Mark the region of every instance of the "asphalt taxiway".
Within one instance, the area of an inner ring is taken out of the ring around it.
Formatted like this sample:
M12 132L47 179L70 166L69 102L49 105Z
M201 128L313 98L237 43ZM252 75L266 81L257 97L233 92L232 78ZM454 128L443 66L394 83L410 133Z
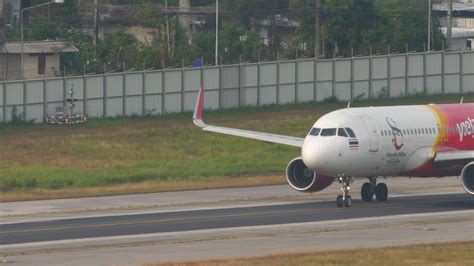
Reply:
M435 195L400 197L393 201L387 202L357 202L358 207L340 209L334 207L334 202L324 202L265 206L177 212L154 213L58 220L12 224L3 225L0 234L0 245L6 245L47 241L145 234L239 227L246 226L259 226L296 223L345 220L359 218L382 217L390 215L417 214L422 213L445 212L474 209L474 201L466 194L449 194L445 195Z
M337 194L338 187L333 185L325 193L309 195L299 194L284 186L276 186L148 194L71 200L4 203L0 203L0 253L15 265L42 264L59 265L66 260L78 265L88 264L125 265L148 262L176 261L262 255L270 253L380 246L465 240L474 240L474 199L462 191L456 178L415 180L397 178L388 180L392 190L392 196L388 202L362 202L353 192L354 202L352 208L336 208L333 197ZM96 200L95 209L90 204ZM358 187L360 180L352 187Z

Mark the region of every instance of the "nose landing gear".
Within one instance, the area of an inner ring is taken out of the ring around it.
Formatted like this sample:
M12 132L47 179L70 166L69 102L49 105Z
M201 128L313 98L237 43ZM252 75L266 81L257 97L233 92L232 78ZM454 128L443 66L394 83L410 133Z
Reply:
M338 176L338 180L341 185L341 187L342 195L338 195L336 199L336 203L337 207L343 207L343 206L347 207L351 207L352 203L352 199L350 195L349 194L350 188L350 184L354 181L353 177L342 176Z
M388 188L386 184L385 183L381 183L377 184L376 179L376 177L369 177L369 182L364 183L361 189L361 196L363 201L372 201L374 194L377 201L386 201L388 197Z

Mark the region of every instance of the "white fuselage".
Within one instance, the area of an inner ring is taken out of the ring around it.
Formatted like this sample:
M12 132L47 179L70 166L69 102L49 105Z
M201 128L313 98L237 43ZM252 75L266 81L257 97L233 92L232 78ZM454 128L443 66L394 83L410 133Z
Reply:
M302 157L305 164L310 168L318 173L331 176L349 175L354 176L380 176L401 175L415 170L434 157L436 143L441 136L439 128L443 128L437 115L429 106L398 106L394 107L376 107L343 109L335 111L323 116L314 124L313 128L322 129L335 128L339 129L346 128L352 129L356 137L347 137L335 135L325 136L320 135L316 136L309 134L305 139L302 149Z

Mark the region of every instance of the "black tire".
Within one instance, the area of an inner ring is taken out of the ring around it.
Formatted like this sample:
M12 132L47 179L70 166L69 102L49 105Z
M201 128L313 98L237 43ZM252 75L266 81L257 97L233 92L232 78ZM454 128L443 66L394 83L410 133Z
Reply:
M345 199L345 207L351 207L352 203L352 199L351 196L347 195Z
M376 185L375 190L375 195L377 200L380 201L386 201L388 197L388 188L386 184L384 183L380 183Z
M344 203L344 200L342 195L338 195L336 199L337 208L338 207L343 207Z
M361 189L361 196L362 200L368 202L368 201L372 201L374 194L374 187L372 184L368 183L364 183Z

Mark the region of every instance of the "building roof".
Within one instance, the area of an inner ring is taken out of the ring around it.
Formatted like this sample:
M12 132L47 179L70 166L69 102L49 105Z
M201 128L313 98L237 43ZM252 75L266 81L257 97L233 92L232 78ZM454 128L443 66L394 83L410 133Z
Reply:
M286 17L280 15L276 15L275 18L275 22L277 27L293 28L297 28L300 24L297 21L291 20ZM272 23L270 19L262 19L258 20L252 20L253 25L264 27L268 27L272 26Z
M69 42L57 41L40 41L36 42L24 42L23 49L23 53L62 53L79 52L79 49L74 46ZM12 42L10 43L5 43L4 46L0 46L0 53L21 54L21 43L17 42Z
M452 38L474 38L474 29L470 29L453 27L452 30ZM447 28L446 27L442 27L441 29L444 35L446 36L447 32Z
M470 3L453 3L453 11L457 11L462 12L462 11L467 12L474 12L474 4ZM436 11L446 11L448 10L448 6L447 3L437 3L433 4L433 10Z

